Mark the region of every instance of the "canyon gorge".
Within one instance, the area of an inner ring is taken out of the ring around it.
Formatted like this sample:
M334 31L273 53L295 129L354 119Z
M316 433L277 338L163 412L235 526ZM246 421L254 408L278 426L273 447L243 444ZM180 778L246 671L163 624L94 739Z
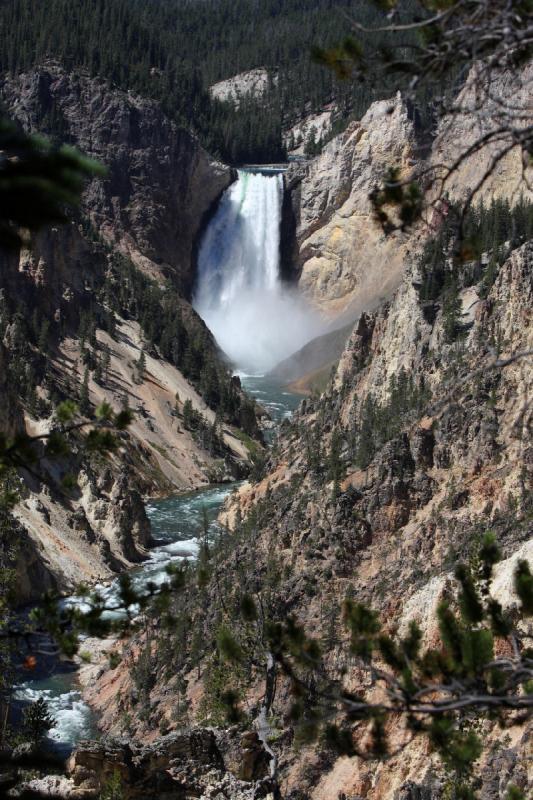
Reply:
M386 758L365 757L371 738L361 717L349 718L356 751L337 749L324 737L308 736L292 710L302 692L303 722L315 727L310 697L315 690L337 708L328 720L337 723L339 695L379 697L344 625L350 601L373 608L387 636L405 636L416 621L422 648L441 647L438 610L457 596L457 562L477 570L486 532L493 532L502 554L492 577L492 598L517 628L516 639L496 638L495 659L532 646L531 618L521 618L514 574L520 562L533 563L531 468L533 221L530 159L520 145L496 136L487 151L476 144L499 123L500 106L519 108L518 136L533 124L531 63L499 70L481 102L476 66L453 83L453 112L427 123L406 91L390 90L348 109L337 132L345 95L283 110L284 140L327 116L329 126L316 149L296 143L287 158L255 164L232 158L185 119L171 117L167 101L59 57L0 75L0 103L18 129L76 149L105 168L86 182L79 206L65 222L42 227L13 248L0 248L0 429L11 441L24 434L42 438L61 428L57 405L74 399L84 426L104 404L133 413L108 455L86 449L81 436L59 459L42 446L35 461L15 470L17 502L4 519L18 542L0 565L14 576L17 626L48 591L61 610L90 613L92 601L115 627L81 633L77 654L9 656L15 673L0 709L20 720L25 708L44 699L54 719L44 742L50 768L24 769L24 743L1 744L0 796L138 800L460 800L457 783L429 739L395 712L382 723L390 746ZM470 779L480 800L514 800L510 786L527 798L533 783L530 718L501 712L460 718L484 743ZM246 118L254 101L273 117L269 97L285 87L283 71L244 68L210 85L211 98ZM271 627L288 625L320 644L320 670L299 687L297 638L273 656ZM402 200L377 204L378 188L393 173L393 189L417 181L423 210L403 225ZM442 185L427 178L444 164L454 165ZM401 219L387 230L382 208ZM147 83L159 81L164 70L152 66Z

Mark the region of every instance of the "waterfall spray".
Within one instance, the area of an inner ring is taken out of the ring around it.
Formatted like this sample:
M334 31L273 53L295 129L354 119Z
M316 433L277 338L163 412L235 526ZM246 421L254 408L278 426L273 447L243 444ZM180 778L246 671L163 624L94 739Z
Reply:
M237 181L227 190L214 217L208 227L199 251L198 278L194 301L194 307L214 334L220 346L237 367L247 372L266 372L281 360L297 350L319 333L322 326L318 317L295 292L282 285L279 274L280 230L283 195L283 179L280 174L270 175L240 170Z

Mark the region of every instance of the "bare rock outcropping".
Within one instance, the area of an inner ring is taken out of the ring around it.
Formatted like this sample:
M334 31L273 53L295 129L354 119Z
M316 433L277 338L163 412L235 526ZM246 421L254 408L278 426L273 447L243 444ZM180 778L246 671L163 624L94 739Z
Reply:
M262 532L254 538L254 564L266 563L275 551L281 571L287 574L281 591L288 609L305 627L326 642L330 617L324 609L337 609L347 593L379 610L388 630L406 631L410 619L419 622L426 644L440 641L435 612L438 604L454 586L453 565L474 556L479 536L488 529L495 530L505 558L496 568L492 594L509 610L517 606L512 573L521 557L533 562L533 542L530 528L532 451L530 442L532 373L530 359L513 355L531 352L533 341L530 309L533 302L533 245L529 242L510 253L486 299L478 296L473 286L461 291L464 318L469 321L460 356L444 336L442 308L431 323L424 316L416 288L416 271L409 269L391 300L373 313L363 314L350 337L331 386L319 400L306 400L278 443L279 454L270 465L270 473L259 485L244 484L231 502L223 521L230 525L262 510ZM400 726L390 732L392 746L401 746L401 755L379 765L345 757L323 764L328 755L312 750L297 754L278 753L288 761L284 774L289 788L313 800L336 800L340 796L385 800L426 797L430 800L443 798L445 778L438 761L422 738L402 747ZM402 372L425 384L432 399L417 413L408 414L396 434L376 449L362 468L349 440L354 430L362 431L369 405L383 407L389 399L392 383ZM528 786L527 770L523 767L531 729L518 725L509 727L506 748L500 751L501 732L487 720L481 725L486 749L478 767L482 798L504 798L509 783ZM342 437L341 455L347 467L338 495L331 500L332 484L316 479L310 459L318 446L327 455L334 430ZM335 670L343 671L342 647L337 643L329 654ZM495 340L501 343L500 359L506 366L496 367L491 349ZM360 688L354 673L348 685L353 692ZM277 701L280 712L287 695L281 691Z
M489 202L492 197L505 198L513 205L523 196L531 200L531 168L527 156L517 142L520 129L531 124L531 96L533 84L533 68L530 64L522 70L498 74L487 87L474 68L468 76L448 115L441 120L431 145L425 132L423 147L414 115L399 94L394 98L373 103L360 121L350 123L344 133L333 139L316 158L307 163L291 166L285 179L296 223L294 256L299 272L300 287L310 301L328 316L354 318L364 309L369 311L391 296L405 268L418 252L421 238L427 235L427 226L419 225L404 234L385 235L373 217L369 194L377 186L381 186L390 166L398 168L400 179L417 179L430 207L444 199L458 202L470 191L476 191L477 201ZM438 223L433 206L426 215L432 225ZM489 140L487 147L476 147L479 138Z
M210 157L192 134L168 119L157 103L111 87L108 82L82 73L69 73L57 65L51 64L22 75L4 79L0 86L0 96L9 113L28 130L53 134L72 144L107 167L107 177L92 180L84 195L84 209L95 228L105 240L125 253L142 269L155 276L170 277L183 292L189 293L193 285L192 258L196 237L203 224L204 216L232 180L231 169Z
M398 285L409 246L408 240L398 235L387 238L373 218L372 208L368 195L389 167L400 166L403 177L407 177L412 170L416 145L414 126L403 99L398 94L393 100L375 102L360 121L351 123L344 133L332 140L318 157L307 164L291 167L286 179L293 201L297 222L297 258L301 272L299 282L302 292L328 316L352 315L384 298Z
M28 781L17 788L18 792L34 793L30 796L66 800L97 800L105 788L113 783L123 800L159 800L163 798L197 798L201 800L228 798L232 800L257 800L268 795L268 785L261 786L261 780L239 780L225 763L224 741L219 740L212 729L198 728L182 733L173 733L145 746L137 745L125 739L81 743L70 759L66 777L49 776Z
M275 74L271 74L267 69L261 68L257 68L239 74L213 84L210 88L210 93L213 98L222 102L232 103L237 109L242 100L250 97L258 99L265 95L269 91L270 87L277 83L277 78Z
M531 98L533 91L533 64L530 63L520 70L508 70L492 76L492 80L487 85L478 66L472 69L452 107L453 112L440 121L429 161L430 166L454 166L453 173L446 177L444 188L437 182L432 189L432 196L443 189L448 197L458 201L465 197L466 190L476 189L476 199L490 202L492 197L506 198L514 205L521 196L531 200L533 196L531 188L531 163L518 142L520 130L532 124ZM475 143L484 138L488 143L480 149ZM446 170L437 169L437 175L446 176Z
M139 493L135 490L133 481L124 471L124 465L118 461L113 465L117 471L116 476L109 470L104 481L98 479L87 464L78 477L79 491L71 497L56 495L46 486L34 486L31 493L21 499L14 512L18 525L20 546L15 565L18 577L17 600L22 604L38 599L47 588L73 591L77 585L107 578L145 559L152 540L150 525Z

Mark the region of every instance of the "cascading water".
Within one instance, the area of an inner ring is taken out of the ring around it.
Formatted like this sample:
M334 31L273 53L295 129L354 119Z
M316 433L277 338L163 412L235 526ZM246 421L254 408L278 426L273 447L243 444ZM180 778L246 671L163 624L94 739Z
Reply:
M215 336L220 346L237 367L245 371L264 372L301 347L320 332L321 325L317 317L294 292L283 286L280 280L280 230L283 195L283 179L281 174L269 174L239 170L238 179L226 192L214 217L207 229L199 251L198 278L193 305Z

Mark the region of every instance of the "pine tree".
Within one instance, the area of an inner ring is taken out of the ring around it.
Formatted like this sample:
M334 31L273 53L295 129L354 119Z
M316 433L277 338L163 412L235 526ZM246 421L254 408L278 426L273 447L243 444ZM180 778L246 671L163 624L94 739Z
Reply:
M183 406L183 422L185 430L193 431L196 427L196 413L194 410L191 400L187 399Z
M135 363L135 372L134 379L135 383L141 384L144 382L146 369L146 358L144 349L142 349L138 359Z
M320 474L322 470L322 450L319 426L317 425L310 430L306 430L305 443L307 468L316 475Z
M109 349L106 345L104 348L102 359L102 373L104 385L108 382L109 378L109 372L111 360Z
M44 698L40 698L23 710L23 731L24 735L32 744L36 744L40 743L47 733L54 725L55 721L49 712L49 708Z
M357 445L356 461L357 465L364 469L369 465L374 455L376 449L375 434L375 422L376 418L375 411L375 402L370 395L366 400L362 410L360 428Z
M333 498L337 497L340 491L340 483L344 476L345 468L344 463L341 456L342 438L340 431L336 428L332 434L328 464L328 480L333 482Z
M311 125L308 132L305 144L304 151L305 155L312 157L316 155L320 152L320 146L317 142L316 135L316 131L315 126Z
M498 274L498 262L494 253L492 253L485 270L480 288L480 296L484 298L487 296Z
M442 309L443 319L443 326L446 342L451 343L456 339L460 332L460 325L462 314L462 304L456 278L453 276L447 278L445 286Z
M102 360L97 352L95 355L95 361L93 377L96 383L101 384L103 379Z
M111 776L104 782L100 796L100 800L124 800L125 795L122 786L122 779L119 771L115 770Z
M47 353L48 348L50 325L49 321L45 318L41 323L39 331L37 344L38 348L42 353Z

